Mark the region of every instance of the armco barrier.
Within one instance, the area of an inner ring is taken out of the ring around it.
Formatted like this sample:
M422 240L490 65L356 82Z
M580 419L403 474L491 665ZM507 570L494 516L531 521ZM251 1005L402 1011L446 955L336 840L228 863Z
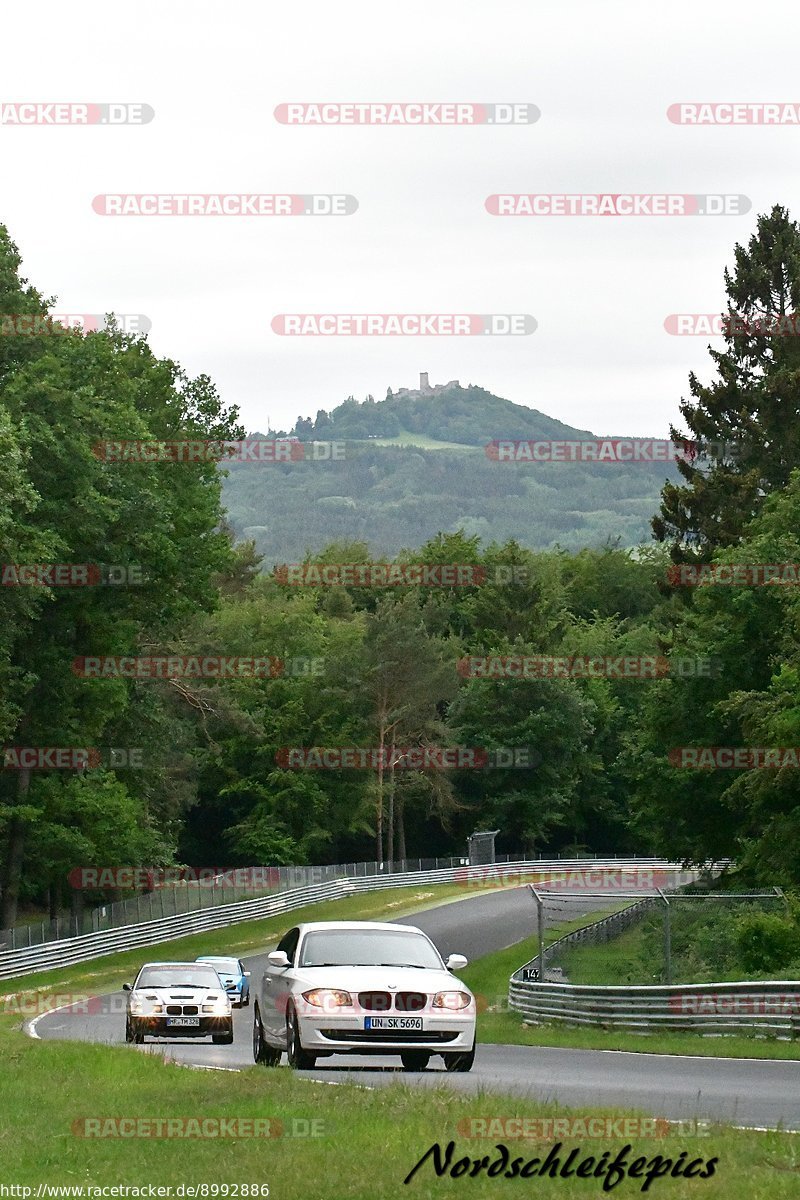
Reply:
M0 951L0 980L63 967L96 958L246 921L255 920L290 912L309 904L338 899L357 892L366 892L393 887L411 887L423 884L462 882L467 887L484 879L502 884L504 873L508 876L508 868L498 864L494 867L459 867L437 870L340 879L286 891L256 899L188 912L165 918L20 949ZM512 883L524 875L590 867L595 870L647 869L651 867L676 872L683 871L682 865L655 859L588 859L539 860L513 863ZM534 913L532 904L531 926L533 930Z
M536 958L518 969L509 980L509 1007L536 1023L560 1022L566 1024L626 1029L646 1033L667 1029L721 1034L743 1030L791 1040L800 1035L800 981L763 981L730 983L632 986L580 985L539 981ZM544 949L545 966L568 943L601 941L617 935L649 910L655 899L647 897L622 910L560 938Z
M794 1038L800 1034L800 981L783 981L619 987L524 982L515 975L509 983L509 1007L537 1023L560 1022L577 1025L621 1028L650 1033L666 1029L716 1033L746 1030L784 1038Z

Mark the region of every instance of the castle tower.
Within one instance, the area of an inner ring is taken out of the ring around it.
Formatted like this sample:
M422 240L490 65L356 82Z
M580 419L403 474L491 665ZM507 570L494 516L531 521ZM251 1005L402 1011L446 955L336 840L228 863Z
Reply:
M420 372L420 386L419 391L424 392L430 390L429 383L428 372Z

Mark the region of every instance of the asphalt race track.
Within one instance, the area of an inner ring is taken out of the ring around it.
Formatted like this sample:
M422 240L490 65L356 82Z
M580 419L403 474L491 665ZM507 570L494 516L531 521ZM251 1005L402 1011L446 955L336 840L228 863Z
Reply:
M694 1058L630 1053L479 1044L475 1065L470 1074L448 1074L437 1056L425 1073L404 1073L396 1059L349 1056L327 1058L307 1076L332 1083L348 1081L371 1087L389 1086L398 1081L419 1086L447 1086L469 1092L490 1091L558 1102L583 1110L604 1106L637 1109L651 1116L679 1119L725 1120L739 1125L800 1130L800 1061ZM482 894L399 919L397 923L417 925L433 939L443 956L459 951L471 959L512 944L534 933L536 910L527 887ZM98 1012L59 1009L32 1021L34 1035L44 1039L68 1039L114 1044L124 1044L124 992L104 998ZM164 1054L177 1061L201 1067L237 1069L253 1066L251 1049L252 1007L234 1010L234 1045L226 1047L191 1041L146 1044L143 1051ZM562 907L552 919L565 919L599 907L598 899ZM254 993L264 964L265 954L245 959ZM484 1099L480 1115L493 1115Z

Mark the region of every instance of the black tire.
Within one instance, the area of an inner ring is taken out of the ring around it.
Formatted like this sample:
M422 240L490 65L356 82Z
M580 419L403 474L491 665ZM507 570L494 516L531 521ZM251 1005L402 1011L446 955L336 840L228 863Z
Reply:
M254 1010L253 1037L253 1057L255 1063L270 1067L278 1066L281 1058L281 1051L270 1046L265 1039L257 1004Z
M233 1044L234 1038L232 1020L229 1028L223 1032L212 1034L212 1043L216 1045L229 1045Z
M250 1005L250 995L248 991L246 998L243 1003L242 1007L249 1007Z
M465 1053L455 1054L447 1054L443 1055L447 1072L455 1072L464 1073L468 1072L472 1069L475 1059L476 1048L474 1042L471 1051Z
M291 1004L287 1009L286 1020L287 1044L287 1056L290 1067L296 1070L310 1070L314 1068L317 1056L303 1049L300 1040L296 1013L294 1008Z
M144 1043L144 1033L138 1027L136 1023L131 1021L130 1017L126 1017L125 1039L127 1043L140 1045Z
M409 1050L401 1053L401 1059L404 1070L416 1072L422 1071L427 1068L431 1055L429 1051Z

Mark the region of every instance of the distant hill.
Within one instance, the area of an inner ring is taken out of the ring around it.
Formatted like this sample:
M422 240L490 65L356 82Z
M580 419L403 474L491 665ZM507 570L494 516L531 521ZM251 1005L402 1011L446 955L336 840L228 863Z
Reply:
M420 389L402 389L380 401L369 398L361 404L351 396L329 414L321 410L313 423L310 418L300 419L290 433L301 438L316 437L350 440L393 439L403 435L416 434L444 442L483 447L494 438L519 439L535 439L593 437L589 431L576 429L538 411L498 397L478 386L461 387L457 381L444 385L427 386L423 375Z
M592 431L575 429L539 411L505 400L477 386L462 387L455 382L433 388L399 391L382 401L349 399L329 413L319 410L315 420L300 417L293 430L251 436L282 436L347 442L347 457L341 462L232 463L223 490L231 524L237 536L254 539L268 570L276 562L294 562L336 540L366 540L375 556L389 556L420 545L439 531L462 530L487 542L514 539L531 548L596 546L618 537L624 545L634 545L651 537L649 523L665 480L678 478L672 464L496 463L482 449L494 439L592 439Z

